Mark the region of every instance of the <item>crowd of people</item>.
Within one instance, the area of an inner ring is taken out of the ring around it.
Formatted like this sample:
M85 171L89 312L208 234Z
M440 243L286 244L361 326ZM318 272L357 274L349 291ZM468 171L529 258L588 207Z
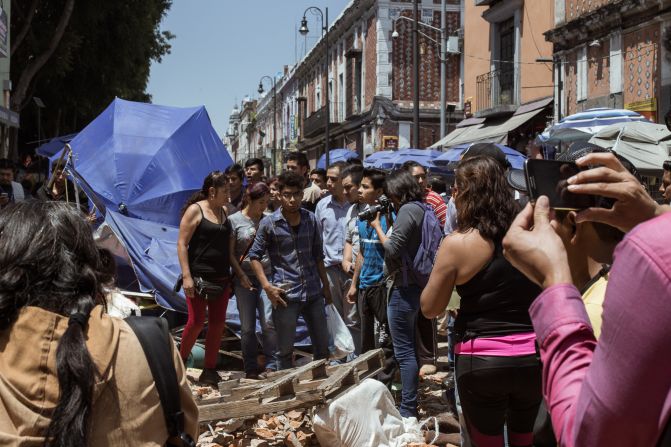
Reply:
M553 210L545 196L529 203L527 187L494 144L477 144L467 150L456 167L452 186L412 160L393 172L363 167L358 160L333 163L324 170L310 168L304 153L289 153L284 171L276 177L265 178L263 160L253 159L210 173L182 209L177 250L189 315L178 349L172 348L182 392L186 430L195 436L195 408L187 390L183 366L207 321L204 368L198 381L215 386L219 380L216 366L230 298L234 294L240 321L244 371L247 379L259 379L274 371L294 367L298 319L305 321L314 358L343 364L372 349L382 348L386 361L378 379L388 385L401 381L399 413L406 418L418 417L418 390L421 376L436 371L437 318L449 328L464 446L606 445L671 446L671 361L668 356L671 285L671 209L652 200L633 165L627 160L589 144L575 144L558 157L586 169L568 180L569 192L597 196L592 207L582 210ZM104 284L110 281L104 253L96 248L84 218L88 211L59 171L39 201L30 201L8 166L0 162L0 344L0 443L11 444L26 436L51 445L103 445L114 436L145 440L131 421L144 408L143 423L161 427L156 394L145 394L152 377L140 371L130 373L119 366L144 356L124 324L104 314ZM326 307L336 308L354 342L354 352L338 358L329 334ZM111 417L101 405L113 398L112 390L147 397L134 409L127 401ZM660 191L667 202L671 188L671 163L666 162ZM28 361L21 354L25 340L47 354ZM446 313L455 289L460 299L459 310ZM153 435L161 445L170 435L158 427Z

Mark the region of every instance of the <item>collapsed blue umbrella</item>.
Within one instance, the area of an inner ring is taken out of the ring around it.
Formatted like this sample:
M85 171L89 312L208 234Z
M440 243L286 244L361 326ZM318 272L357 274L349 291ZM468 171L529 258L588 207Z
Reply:
M70 134L53 138L49 141L39 146L36 150L36 154L46 157L51 157L62 150L65 144L69 142L76 137L77 133Z
M190 195L201 188L204 177L213 170L223 170L233 162L222 142L212 127L209 117L204 107L179 108L127 101L117 98L96 118L71 141L74 175L89 197L103 215L107 209L140 219L179 226L181 208ZM52 161L59 156L54 154Z
M105 219L99 232L111 231L115 237L106 239L107 246L119 242L113 247L115 254L128 262L137 276L139 291L155 293L157 304L169 309L186 311L185 299L181 293L175 294L172 289L180 270L176 250L180 211L188 197L201 188L204 177L213 170L223 170L233 162L214 130L204 107L178 108L139 103L116 99L70 142L73 153L69 170Z
M432 162L437 166L443 166L452 167L461 160L463 153L473 144L464 144L462 145L454 146L438 157ZM524 161L527 157L521 153L507 146L500 144L494 144L504 152L506 158L514 169L523 169Z
M400 168L406 161L415 161L417 162L426 168L431 168L435 166L433 160L442 154L442 152L429 149L402 149L395 152L393 156L380 161L380 168L389 170Z
M329 152L329 162L332 163L340 161L347 161L353 159L358 159L359 157L358 153L354 151L348 149L344 149L331 149ZM327 169L326 162L326 154L323 154L318 161L317 168L323 169Z

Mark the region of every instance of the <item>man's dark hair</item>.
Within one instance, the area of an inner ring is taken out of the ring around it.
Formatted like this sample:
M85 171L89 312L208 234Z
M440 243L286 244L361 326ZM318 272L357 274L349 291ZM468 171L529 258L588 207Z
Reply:
M244 170L240 164L236 163L229 166L225 169L224 173L226 176L230 176L231 174L236 175L241 181L244 177Z
M259 158L249 158L245 163L244 165L245 169L249 167L254 165L258 166L259 170L263 172L264 168L264 164L262 160Z
M362 178L369 178L374 189L384 188L385 178L386 180L386 175L384 171L374 168L364 168L362 175Z
M364 168L360 165L352 164L347 166L344 170L342 170L340 174L340 178L343 179L349 176L355 185L359 185L363 176Z
M447 186L446 182L444 178L440 176L434 175L429 178L428 184L431 190L439 194L447 193Z
M350 158L346 163L350 165L363 167L363 163L361 159L357 158Z
M334 162L329 165L327 170L330 169L338 169L340 173L341 172L348 166L346 162L344 161L338 161Z
M385 195L390 198L396 198L401 205L414 201L423 202L425 195L425 191L408 171L404 170L398 170L392 172L386 179L384 186Z
M411 172L413 168L418 167L422 168L426 173L426 168L419 163L413 160L408 160L402 164L401 169L408 172Z
M667 171L671 171L671 160L665 160L663 163L663 170Z
M315 174L321 177L322 181L326 182L326 176L327 174L325 169L320 168L316 168L311 171L310 170L310 175L314 175Z
M286 158L286 161L295 161L299 166L304 167L309 167L309 165L306 154L302 152L295 151L289 153Z
M278 189L281 193L286 187L295 187L299 189L303 189L304 185L304 178L299 174L293 171L286 171L281 174L278 178Z
M55 355L58 380L60 391L57 405L50 414L51 419L45 435L49 445L68 446L84 446L89 444L94 388L97 378L96 368L86 344L86 329L91 311L97 305L105 305L103 282L109 275L103 271L99 250L94 242L91 229L78 210L63 202L24 201L16 204L0 213L0 285L0 331L6 330L17 318L20 310L28 306L34 306L70 319L70 323L59 338Z
M15 167L15 165L11 160L4 158L2 159L0 159L0 169L5 169L14 171Z

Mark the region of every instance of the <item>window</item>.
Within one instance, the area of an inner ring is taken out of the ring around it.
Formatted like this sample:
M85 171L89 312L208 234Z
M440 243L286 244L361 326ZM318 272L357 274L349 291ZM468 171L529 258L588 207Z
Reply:
M501 104L512 104L514 99L514 71L515 49L515 19L513 17L498 24L499 32L499 61L498 65L499 69L498 77L499 87L499 100Z
M577 70L576 76L577 82L576 91L577 97L577 101L581 101L587 99L587 79L588 75L587 56L587 51L586 46L582 46L582 47L578 49L577 62Z
M388 52L387 63L393 63L393 52Z
M623 89L623 60L621 47L622 43L621 35L619 32L610 36L610 93L620 93Z

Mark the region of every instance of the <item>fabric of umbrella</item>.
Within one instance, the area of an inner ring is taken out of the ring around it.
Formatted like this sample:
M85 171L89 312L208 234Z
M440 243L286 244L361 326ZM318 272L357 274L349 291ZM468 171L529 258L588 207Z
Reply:
M339 148L341 149L331 149L329 153L329 162L332 163L340 161L347 161L351 159L358 159L359 157L358 153L354 151L347 149ZM326 156L324 153L320 158L317 163L317 168L326 169Z
M51 157L55 154L59 152L63 149L65 144L70 142L78 133L73 133L71 134L65 135L53 138L48 142L41 145L36 149L36 154L46 157Z
M437 166L453 166L460 161L463 154L472 144L465 144L450 148L444 153L432 161ZM500 144L494 144L504 152L506 158L514 169L522 169L524 165L524 161L527 157L521 153L507 146Z
M663 125L646 122L630 122L608 126L599 131L589 142L605 148L609 148L630 161L642 175L661 175L663 162L671 157L671 132Z
M126 101L117 98L70 142L73 152L74 175L85 192L103 215L107 209L145 220L178 226L180 218L180 210L188 197L201 188L204 177L213 170L223 170L233 162L212 126L205 107L179 108Z
M536 141L537 144L541 144L556 145L562 143L569 143L579 141L588 141L593 135L578 128L560 128L556 129L550 128L537 136Z
M558 123L552 126L550 130L569 128L577 129L589 133L594 134L606 126L619 123L640 121L649 122L645 117L633 111L622 109L600 108L594 108L565 117Z
M379 163L379 168L388 170L400 168L406 161L415 161L417 162L426 168L430 168L435 167L432 161L443 153L443 152L429 149L400 149L402 150L395 151L393 155L387 158L381 159Z
M364 166L367 167L377 168L379 169L382 167L378 164L383 160L393 157L396 151L388 150L386 151L377 151L366 157L363 162Z

